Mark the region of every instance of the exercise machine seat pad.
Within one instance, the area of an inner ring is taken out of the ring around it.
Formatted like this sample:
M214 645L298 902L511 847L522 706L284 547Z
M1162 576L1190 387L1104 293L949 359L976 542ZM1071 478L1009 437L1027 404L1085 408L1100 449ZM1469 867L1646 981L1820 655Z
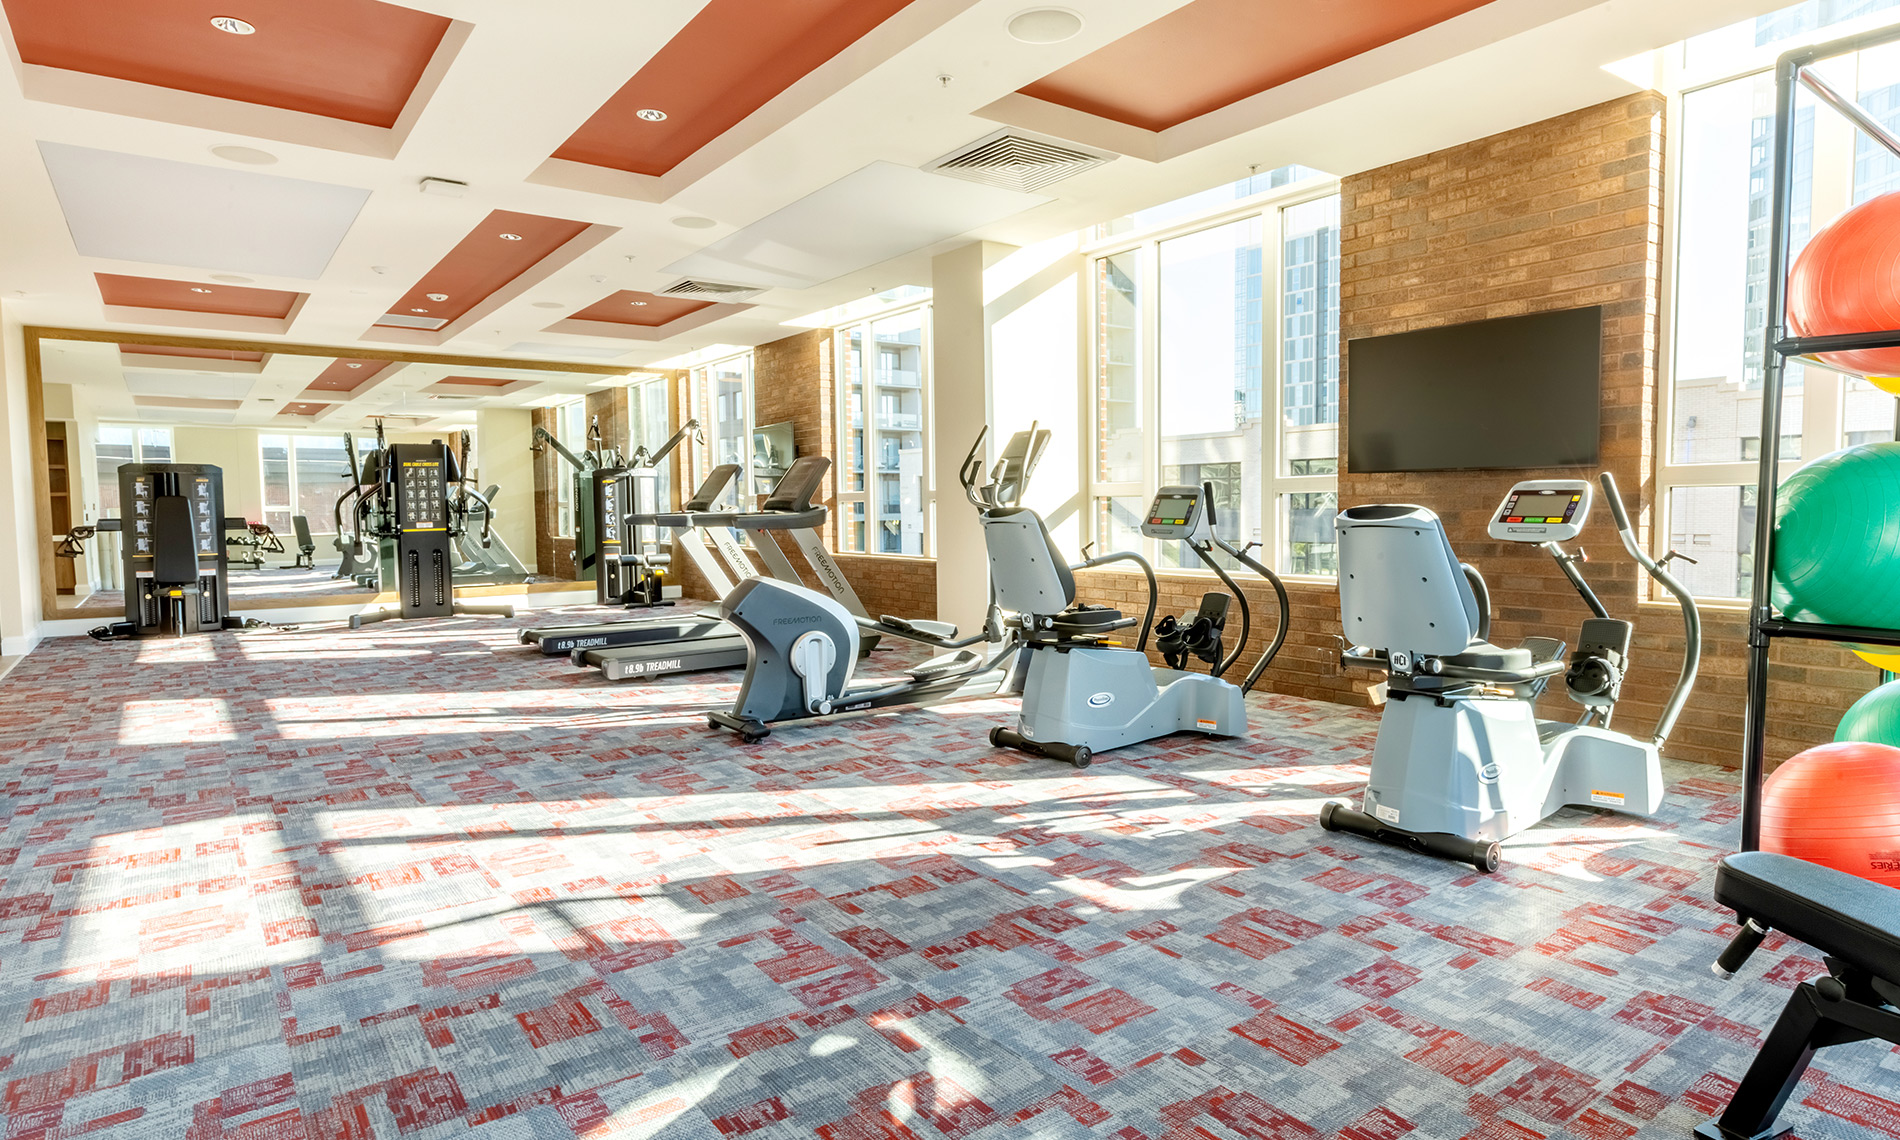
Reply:
M1445 665L1513 672L1527 672L1535 664L1532 650L1521 647L1507 648L1481 641L1475 641L1462 652L1441 658Z
M1714 901L1824 953L1886 980L1900 982L1900 890L1846 873L1781 854L1757 851L1732 854L1719 863L1714 888Z
M153 500L152 543L155 553L152 568L154 581L161 586L197 585L199 569L195 532L189 504L184 497L162 495Z

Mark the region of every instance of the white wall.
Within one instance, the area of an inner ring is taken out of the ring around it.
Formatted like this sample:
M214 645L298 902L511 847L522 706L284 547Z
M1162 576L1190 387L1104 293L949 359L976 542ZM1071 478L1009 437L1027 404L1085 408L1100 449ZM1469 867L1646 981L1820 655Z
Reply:
M478 409L475 428L477 469L476 477L482 489L498 484L501 488L496 505L495 532L529 570L539 572L536 562L534 483L534 456L532 452L532 412L527 409Z
M989 358L993 438L998 445L1015 432L1035 425L1052 433L1041 464L1034 475L1023 504L1039 511L1060 547L1075 560L1087 535L1086 467L1091 419L1086 413L1086 329L1081 310L1085 262L1079 253L1079 235L1070 235L1013 251L985 272L985 317L989 327Z
M178 425L173 427L173 462L216 465L222 471L226 517L242 517L255 523L264 519L261 466L257 428L201 427Z
M984 273L1014 248L994 243L974 242L933 258L932 400L931 421L936 445L933 458L937 505L934 531L937 568L937 617L967 631L979 628L989 605L988 570L981 526L962 493L958 473L970 442L989 421L989 330L984 308ZM989 454L995 456L998 447L992 437Z
M24 655L40 638L40 582L36 509L36 483L27 406L23 339L21 329L4 301L0 301L0 656Z

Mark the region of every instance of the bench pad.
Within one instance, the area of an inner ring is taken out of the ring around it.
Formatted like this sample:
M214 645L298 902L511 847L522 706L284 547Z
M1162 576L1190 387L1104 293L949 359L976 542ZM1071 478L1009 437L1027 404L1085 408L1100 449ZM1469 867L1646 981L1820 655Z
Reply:
M1718 867L1714 889L1715 901L1824 953L1888 981L1900 985L1900 890L1792 857L1768 852L1741 852L1725 858Z

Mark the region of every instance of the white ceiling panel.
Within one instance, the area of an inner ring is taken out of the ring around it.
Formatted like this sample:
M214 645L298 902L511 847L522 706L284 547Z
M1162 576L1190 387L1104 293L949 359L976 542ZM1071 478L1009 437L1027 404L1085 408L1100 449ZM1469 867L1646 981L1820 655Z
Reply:
M168 422L191 425L212 424L233 424L237 418L237 412L201 409L154 407L141 405L135 410L138 420Z
M77 250L82 256L311 280L320 277L370 194L369 190L41 141L39 146Z
M598 346L566 345L524 341L510 345L505 352L534 356L610 359L625 355L631 350L625 346L607 348Z
M948 239L1052 201L1046 197L979 185L888 162L874 162L666 267L665 272L732 283L776 287L807 288Z
M135 395L183 397L207 399L243 399L248 396L256 380L254 376L185 374L148 372L126 372L125 387Z

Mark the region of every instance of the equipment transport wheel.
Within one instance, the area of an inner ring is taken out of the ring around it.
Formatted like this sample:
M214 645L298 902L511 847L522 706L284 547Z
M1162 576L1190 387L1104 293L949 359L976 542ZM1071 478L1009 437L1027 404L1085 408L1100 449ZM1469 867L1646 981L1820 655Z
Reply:
M1084 745L1075 747L1068 758L1070 763L1079 770L1088 768L1092 761L1092 752L1090 748Z
M1494 842L1485 846L1476 853L1476 857L1472 861L1473 865L1479 872L1487 874L1495 873L1499 869L1500 863L1500 845Z

